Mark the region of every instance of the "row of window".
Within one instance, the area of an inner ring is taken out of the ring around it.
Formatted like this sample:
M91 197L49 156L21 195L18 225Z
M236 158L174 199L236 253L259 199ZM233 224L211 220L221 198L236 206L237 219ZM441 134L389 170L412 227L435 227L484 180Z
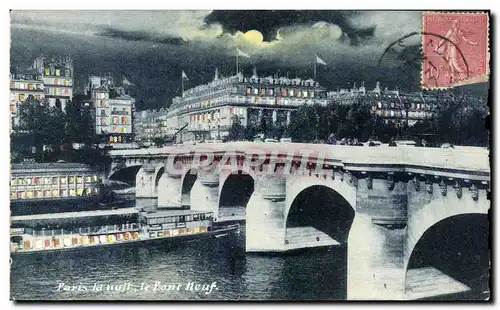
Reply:
M110 136L109 138L109 142L112 143L120 143L124 142L121 136Z
M202 220L211 219L212 217L212 213L203 213L201 214L183 215L177 216L159 217L155 217L147 219L147 224L153 224L174 223L183 222L198 221Z
M76 189L72 189L66 190L68 189L56 190L58 189L50 190L23 191L11 191L11 199L22 199L45 198L55 198L74 197L96 195L99 193L99 188L80 188Z
M64 89L58 88L49 87L44 89L44 93L47 95L58 96L70 96L71 94L71 89L65 88Z
M72 81L69 79L48 78L47 78L44 78L44 83L50 85L55 85L68 86L72 86Z
M25 102L28 98L30 95L26 94L17 94L11 99L21 102ZM40 96L42 95L32 95L35 100L40 101L42 97Z
M109 99L109 94L106 92L96 92L95 96L96 96L97 99Z
M246 87L245 95L249 95L272 96L293 97L310 98L316 98L316 92L312 91L296 89L297 88L289 88L291 89L283 88L279 89L279 88L275 89L267 88L258 88Z
M86 183L97 182L101 182L99 176L95 175L91 176L89 175L87 176L78 176L60 177L56 176L52 177L37 177L39 176L31 177L19 177L11 179L11 185L40 185L44 184L49 185L55 184L53 185L62 184L75 184L73 183L82 184L84 179Z
M64 70L52 68L45 68L44 71L44 76L65 76L69 77L71 76L70 72L71 73L69 69Z
M372 104L372 108L373 110L380 109L386 109L390 108L395 109L405 109L405 106L398 103L391 102L391 103L384 102L384 103L380 102ZM412 103L408 105L408 109L411 110L429 110L436 109L438 105L434 104Z
M127 129L126 127L122 127L118 126L114 125L116 126L113 126L112 131L114 133L127 133Z
M111 118L111 124L119 124L126 125L128 123L127 118L126 116L120 117L122 118L115 116Z
M33 91L37 90L41 90L43 89L43 85L40 83L35 83L17 82L11 81L10 84L10 88L13 89L21 89Z

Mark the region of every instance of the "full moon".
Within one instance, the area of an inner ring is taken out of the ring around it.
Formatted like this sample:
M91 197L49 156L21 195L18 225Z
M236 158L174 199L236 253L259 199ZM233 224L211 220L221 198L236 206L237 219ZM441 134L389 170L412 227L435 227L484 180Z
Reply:
M244 37L245 39L254 43L262 43L263 41L263 37L262 33L256 30L248 30L244 35Z

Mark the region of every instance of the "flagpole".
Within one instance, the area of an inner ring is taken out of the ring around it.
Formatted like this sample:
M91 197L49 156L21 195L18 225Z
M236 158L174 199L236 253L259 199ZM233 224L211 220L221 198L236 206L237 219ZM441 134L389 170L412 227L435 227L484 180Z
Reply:
M184 87L184 78L181 73L181 78L182 92L181 96L183 97Z
M238 75L239 71L239 52L237 48L236 63L236 75Z
M315 59L314 64L314 81L316 81L316 76L317 68L316 67L317 63L317 59Z

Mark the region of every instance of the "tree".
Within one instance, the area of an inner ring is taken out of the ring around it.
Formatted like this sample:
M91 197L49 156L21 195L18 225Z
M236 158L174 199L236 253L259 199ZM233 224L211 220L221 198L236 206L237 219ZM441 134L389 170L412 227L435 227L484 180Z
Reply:
M290 134L293 141L302 142L308 142L315 138L316 132L315 128L316 121L316 117L313 109L311 106L303 105L296 110L293 114L289 127Z
M232 141L236 141L243 140L245 139L245 128L242 126L241 121L237 115L233 115L231 121L232 119L232 124L229 130L228 140Z

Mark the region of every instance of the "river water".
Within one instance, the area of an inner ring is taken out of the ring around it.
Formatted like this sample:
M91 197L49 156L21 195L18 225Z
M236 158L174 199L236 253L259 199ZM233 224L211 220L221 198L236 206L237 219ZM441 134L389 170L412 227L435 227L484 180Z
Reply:
M72 252L46 253L30 255L21 255L13 258L11 272L11 295L13 299L22 300L92 299L105 300L191 300L195 299L238 300L340 300L346 299L346 249L342 248L304 251L285 255L266 255L246 254L243 249L232 246L235 241L228 238L207 239L175 244L160 244L153 246L135 246L77 250ZM199 291L195 290L197 284L206 284L198 286ZM207 285L213 286L210 292ZM242 234L236 238L245 238ZM98 290L102 284L102 291Z
M245 253L244 246L245 234L243 230L239 235L190 241L137 244L100 248L89 248L63 252L37 253L13 256L11 266L11 298L18 300L345 300L347 295L347 250L345 246L326 249L309 249L286 254L269 255ZM465 251L478 241L487 238L487 227L479 227L484 237L473 236L465 246ZM475 293L458 296L449 296L444 299L484 299L484 295ZM456 255L456 247L464 240L447 240L438 244L452 244L454 249L445 252ZM480 284L472 285L483 291L488 288L487 281L482 280ZM451 266L450 273L463 273L463 269ZM455 236L452 232L441 231L436 235ZM432 243L423 248L431 250ZM429 257L429 253L424 253L422 257ZM466 266L479 266L475 263ZM477 227L477 220L472 227Z

